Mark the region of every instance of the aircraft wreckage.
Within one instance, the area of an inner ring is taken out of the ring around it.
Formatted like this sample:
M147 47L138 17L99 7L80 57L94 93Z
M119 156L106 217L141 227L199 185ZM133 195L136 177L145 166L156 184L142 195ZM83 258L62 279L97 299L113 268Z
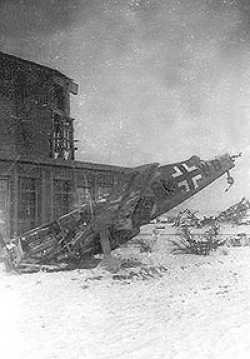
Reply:
M233 185L233 179L228 172L235 166L235 160L239 155L232 156L226 154L206 162L195 156L182 162L161 166L156 163L142 166L131 169L125 182L114 188L113 192L103 201L85 204L52 222L29 231L14 239L5 246L5 258L13 270L21 272L30 267L34 269L49 266L64 264L70 268L80 267L82 263L90 257L98 253L104 253L104 256L109 256L111 251L128 241L139 233L142 225L148 224L151 220L168 211L194 195L226 173L229 186Z

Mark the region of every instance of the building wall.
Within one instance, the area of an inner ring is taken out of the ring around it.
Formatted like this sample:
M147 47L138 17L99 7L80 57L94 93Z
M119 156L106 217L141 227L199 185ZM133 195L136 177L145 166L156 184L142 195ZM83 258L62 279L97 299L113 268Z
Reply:
M56 81L56 77L52 76L43 80L41 87L33 86L34 87L33 91L17 103L17 111L20 123L19 130L16 139L18 148L18 152L27 157L38 157L45 158L54 157L56 150L53 144L55 124L56 118L65 121L69 116L69 93L67 90L67 82L60 81L62 85L58 85ZM55 88L58 88L62 90L63 106L58 105L59 101L55 92ZM41 81L37 80L39 85Z
M15 142L15 148L17 153L28 158L36 157L47 158L55 158L59 157L67 159L73 159L74 155L73 129L67 125L71 124L70 113L70 94L72 86L72 81L62 74L55 70L0 52L0 126L6 131L6 120L11 122L14 131L8 133L8 140L6 136L6 148L9 153L13 154L13 149L10 144ZM61 127L59 137L67 132L68 141L62 140L59 146L54 145L55 135L54 131L60 119ZM58 154L58 147L62 147L67 143L69 150L63 150ZM70 131L66 131L67 127Z
M115 184L121 180L124 169L116 167L73 161L74 155L73 121L70 117L70 93L77 94L77 86L67 77L55 70L0 52L0 231L7 237L22 233L27 230L51 221L69 211L73 208L90 200L97 200L106 197L112 190Z
M81 168L59 165L48 165L34 162L28 163L20 161L0 161L0 193L4 194L0 203L0 230L7 236L21 233L37 226L50 222L74 208L91 200L97 200L106 197L113 189L115 184L119 182L123 176L123 171L106 169L98 169L98 164L91 169L81 166Z
M0 150L0 154L11 154L14 156L16 152L15 143L15 133L16 129L15 122L16 114L15 109L15 105L14 101L6 96L0 91L0 144L1 142Z

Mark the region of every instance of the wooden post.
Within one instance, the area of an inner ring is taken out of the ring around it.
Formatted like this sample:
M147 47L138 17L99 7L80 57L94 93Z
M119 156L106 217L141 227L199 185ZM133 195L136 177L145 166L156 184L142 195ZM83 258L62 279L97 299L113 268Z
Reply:
M111 248L109 238L109 230L110 229L106 228L100 232L100 241L102 249L104 256L105 257L109 257L111 254Z
M102 262L102 266L108 271L112 273L116 273L119 271L120 267L120 262L117 258L112 256L111 254L111 250L110 239L109 241L110 235L109 230L107 227L100 232L100 241L102 249L104 256L104 258Z

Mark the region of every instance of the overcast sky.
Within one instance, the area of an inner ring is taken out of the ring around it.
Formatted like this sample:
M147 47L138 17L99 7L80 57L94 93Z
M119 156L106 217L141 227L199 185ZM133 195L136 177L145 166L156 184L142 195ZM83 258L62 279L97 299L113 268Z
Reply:
M250 1L224 0L58 0L0 0L0 49L6 52L56 68L75 80L80 86L79 95L72 98L72 114L76 119L76 137L79 141L78 159L131 166L151 162L167 163L185 159L195 154L205 159L226 152L243 152L244 156L233 173L236 183L229 193L224 193L225 181L220 181L191 201L191 205L201 206L201 200L206 208L224 207L240 199L242 195L250 196Z

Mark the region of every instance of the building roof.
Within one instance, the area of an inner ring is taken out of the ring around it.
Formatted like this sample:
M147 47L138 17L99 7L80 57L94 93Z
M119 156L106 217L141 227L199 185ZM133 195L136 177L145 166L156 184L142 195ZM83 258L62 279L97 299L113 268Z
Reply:
M51 68L47 66L39 64L35 62L18 57L14 55L5 53L1 51L0 52L0 58L3 57L8 58L8 59L13 61L14 62L20 63L20 62L24 64L37 67L43 70L47 71L56 75L57 76L62 77L66 80L69 81L70 87L70 92L75 95L78 93L78 86L72 79L68 77L64 74L56 69Z
M53 72L59 76L61 76L67 79L72 81L72 79L68 77L64 74L56 69L51 68L47 66L39 64L33 61L24 59L11 54L3 53L5 52L0 51L0 56L3 56L15 61L24 63L29 65L38 67L45 70Z
M31 158L28 158L1 153L0 156L0 161L8 161L20 163L28 163L32 164L59 167L65 167L77 169L94 170L102 171L123 172L127 172L132 170L133 168L119 166L106 164L94 163L82 161L73 160L69 160L44 158L35 159Z

